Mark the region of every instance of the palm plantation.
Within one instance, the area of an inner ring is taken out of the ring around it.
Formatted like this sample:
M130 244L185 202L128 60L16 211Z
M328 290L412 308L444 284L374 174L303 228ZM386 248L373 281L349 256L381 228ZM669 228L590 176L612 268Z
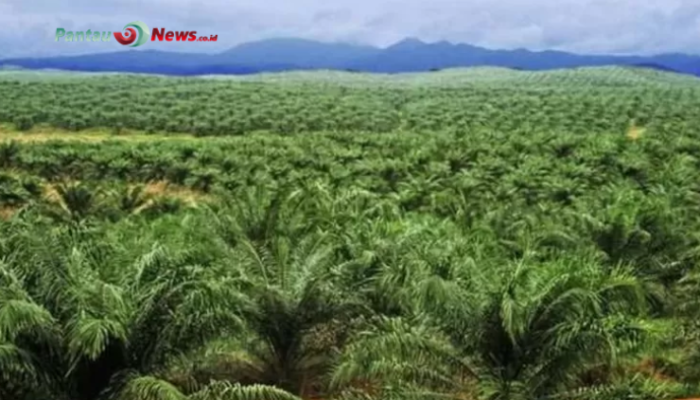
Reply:
M199 266L186 251L172 254L159 245L139 256L117 243L102 245L103 254L89 252L99 234L86 227L61 230L36 238L10 237L4 242L3 285L0 320L3 324L3 388L7 396L23 399L43 395L64 399L143 398L295 398L373 396L380 398L441 398L530 399L566 396L609 384L622 365L621 358L643 345L649 333L644 319L648 301L643 283L627 268L606 268L595 259L580 257L542 263L534 256L499 267L488 257L474 259L481 252L489 252L481 244L467 241L439 244L431 231L404 232L387 226L388 220L370 223L390 241L375 242L372 236L352 239L372 250L356 257L346 243L349 239L341 232L323 231L287 236L250 236L254 230L233 227L213 241L214 251L220 258ZM294 198L286 197L274 222L266 221L270 232L293 227ZM261 211L243 215L240 208L224 208L204 214L246 222L246 215L266 215ZM304 206L317 210L317 202ZM183 363L182 356L197 362ZM14 244L28 242L21 250Z
M0 270L0 399L23 400L367 400L440 399L471 400L649 400L691 398L700 394L700 337L697 324L700 289L699 147L700 88L695 81L661 73L595 69L547 74L500 71L457 71L389 80L357 73L330 85L322 72L303 77L281 75L252 82L112 76L36 81L0 77ZM116 94L105 101L105 113L60 104L90 104L105 90Z

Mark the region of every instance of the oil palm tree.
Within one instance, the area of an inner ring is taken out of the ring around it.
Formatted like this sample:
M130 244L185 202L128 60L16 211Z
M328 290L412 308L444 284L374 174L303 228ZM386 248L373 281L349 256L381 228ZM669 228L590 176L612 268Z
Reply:
M57 322L47 309L35 303L23 286L22 279L19 274L5 263L0 263L0 270L0 332L0 398L30 399L38 395L50 395L50 391L52 366L59 362L53 349L58 331Z
M116 193L118 209L122 212L127 214L138 213L149 205L152 199L152 195L146 191L146 187L143 185L134 185L124 188L121 193Z
M89 187L85 184L77 182L78 183L61 183L48 190L46 195L47 205L45 209L46 213L51 217L59 221L74 222L80 222L96 211L101 204L101 193L93 188Z
M211 279L210 273L202 267L186 264L169 256L160 246L118 271L95 264L81 247L73 247L67 251L54 248L46 254L47 258L27 257L24 261L33 260L31 267L21 262L0 265L0 271L3 282L0 292L0 363L11 368L3 368L2 380L26 385L11 390L36 395L51 391L53 397L89 400L118 396L146 377L167 387L167 382L159 380L169 359L202 346L212 338L235 331L240 324L235 311L241 300L234 282L228 279ZM2 390L9 390L4 384Z
M303 213L298 211L303 205L295 194L285 189L271 189L260 185L253 188L248 188L236 193L226 200L222 206L215 210L210 210L212 219L217 232L221 238L226 244L233 248L245 242L258 246L268 246L274 238L279 236L296 237L305 232L312 231L315 226L306 222Z
M222 354L217 369L227 371L222 375L215 375L215 379L233 379L242 383L271 385L303 397L322 394L325 390L324 378L344 341L352 320L362 314L363 308L360 303L334 285L335 277L343 265L333 265L332 248L324 244L322 236L313 235L293 242L280 236L266 246L256 245L249 241L243 241L237 264L241 266L241 278L249 283L245 290L252 302L252 306L244 310L243 314L248 331L235 344L235 349Z
M359 379L372 382L381 389L395 390L407 382L414 382L407 389L406 396L421 393L426 396L461 398L478 387L478 397L491 400L538 399L567 394L573 388L605 384L594 372L610 372L618 356L634 347L643 337L646 328L639 318L646 303L638 281L626 270L607 271L594 263L573 261L539 266L523 262L500 271L471 269L472 280L459 280L460 292L447 297L443 303L432 303L421 317L408 320L404 317L390 324L384 323L360 336L348 348L334 373L333 383L336 388L351 387ZM373 354L390 355L377 359Z
M120 395L119 400L131 400L135 399L146 400L301 400L300 398L282 390L274 387L262 385L249 385L233 384L226 382L212 382L193 393L187 395L171 384L151 377L142 377L130 381L128 385Z

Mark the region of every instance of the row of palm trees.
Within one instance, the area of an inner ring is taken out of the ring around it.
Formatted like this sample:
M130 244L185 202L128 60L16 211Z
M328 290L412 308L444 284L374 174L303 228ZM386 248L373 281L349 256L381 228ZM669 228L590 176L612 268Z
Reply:
M334 197L320 187L314 194L295 191L272 194L259 188L227 204L160 218L172 230L197 232L185 248L166 234L141 254L143 233L156 227L135 216L108 226L47 223L27 215L0 226L0 397L21 400L39 398L82 400L105 399L167 399L422 398L541 399L594 397L623 391L637 379L632 371L636 358L658 345L660 320L649 318L650 286L631 269L603 262L597 254L565 253L546 259L530 250L515 258L505 254L478 234L466 234L434 219L404 214L380 204L368 208L362 194ZM350 232L338 225L342 220L355 226ZM115 230L128 234L119 241Z
M151 132L187 132L197 135L236 135L262 130L285 134L340 130L382 132L413 130L475 129L481 127L507 131L520 129L529 132L545 129L579 133L621 131L634 117L643 125L669 124L673 130L681 130L700 119L697 109L697 86L694 81L678 82L673 76L637 80L638 75L625 70L618 78L612 74L602 79L599 71L583 71L584 77L568 78L549 73L537 79L520 76L499 76L499 72L486 79L469 79L470 73L461 72L449 78L415 77L397 85L383 85L380 91L372 80L350 84L353 77L339 77L331 85L323 83L323 77L295 83L293 77L283 78L278 82L244 82L224 80L192 80L132 77L99 77L95 79L62 81L49 78L34 82L24 82L21 75L0 80L0 89L5 95L0 100L0 122L13 124L19 130L29 130L40 123L71 130L112 127L116 134L125 128Z

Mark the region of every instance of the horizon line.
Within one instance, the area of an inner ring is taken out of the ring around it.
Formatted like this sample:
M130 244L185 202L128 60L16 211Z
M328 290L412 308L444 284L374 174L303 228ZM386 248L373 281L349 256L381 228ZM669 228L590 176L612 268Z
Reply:
M224 54L241 46L258 43L283 40L308 42L325 45L341 45L362 48L369 48L381 51L386 50L406 42L416 42L421 45L430 46L445 44L455 47L464 46L495 52L509 52L550 53L558 53L578 56L599 57L632 57L647 58L665 56L679 56L700 57L700 54L685 52L665 52L649 54L633 53L588 53L562 50L554 48L537 50L525 47L509 48L498 48L482 46L464 42L456 42L448 40L427 41L413 36L408 36L389 45L383 46L356 43L341 40L329 41L296 37L285 37L281 36L242 42L223 50L213 52L181 51L141 48L139 49L131 48L120 50L95 51L83 53L69 54L21 56L17 57L0 58L0 61L20 59L36 59L47 58L76 57L103 54L133 52L154 52L211 56Z

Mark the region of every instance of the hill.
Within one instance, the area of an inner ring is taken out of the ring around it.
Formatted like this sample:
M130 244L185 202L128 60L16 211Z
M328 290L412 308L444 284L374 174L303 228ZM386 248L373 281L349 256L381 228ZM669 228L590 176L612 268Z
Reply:
M646 57L628 56L581 55L557 51L495 50L464 44L454 44L449 42L425 43L417 39L406 39L386 48L380 48L339 43L326 43L308 40L284 38L245 43L218 54L180 53L150 50L138 51L133 50L76 56L41 58L24 58L0 60L0 64L35 69L47 68L80 71L99 71L132 72L179 75L226 74L242 74L311 69L329 69L392 73L415 72L458 67L491 66L525 70L542 70L609 65L646 66L700 76L700 57L681 54L670 54Z
M347 44L332 44L300 39L272 39L242 44L220 54L218 59L249 66L259 66L268 64L287 65L291 69L342 69L355 60L370 57L382 51L371 46L358 46Z

